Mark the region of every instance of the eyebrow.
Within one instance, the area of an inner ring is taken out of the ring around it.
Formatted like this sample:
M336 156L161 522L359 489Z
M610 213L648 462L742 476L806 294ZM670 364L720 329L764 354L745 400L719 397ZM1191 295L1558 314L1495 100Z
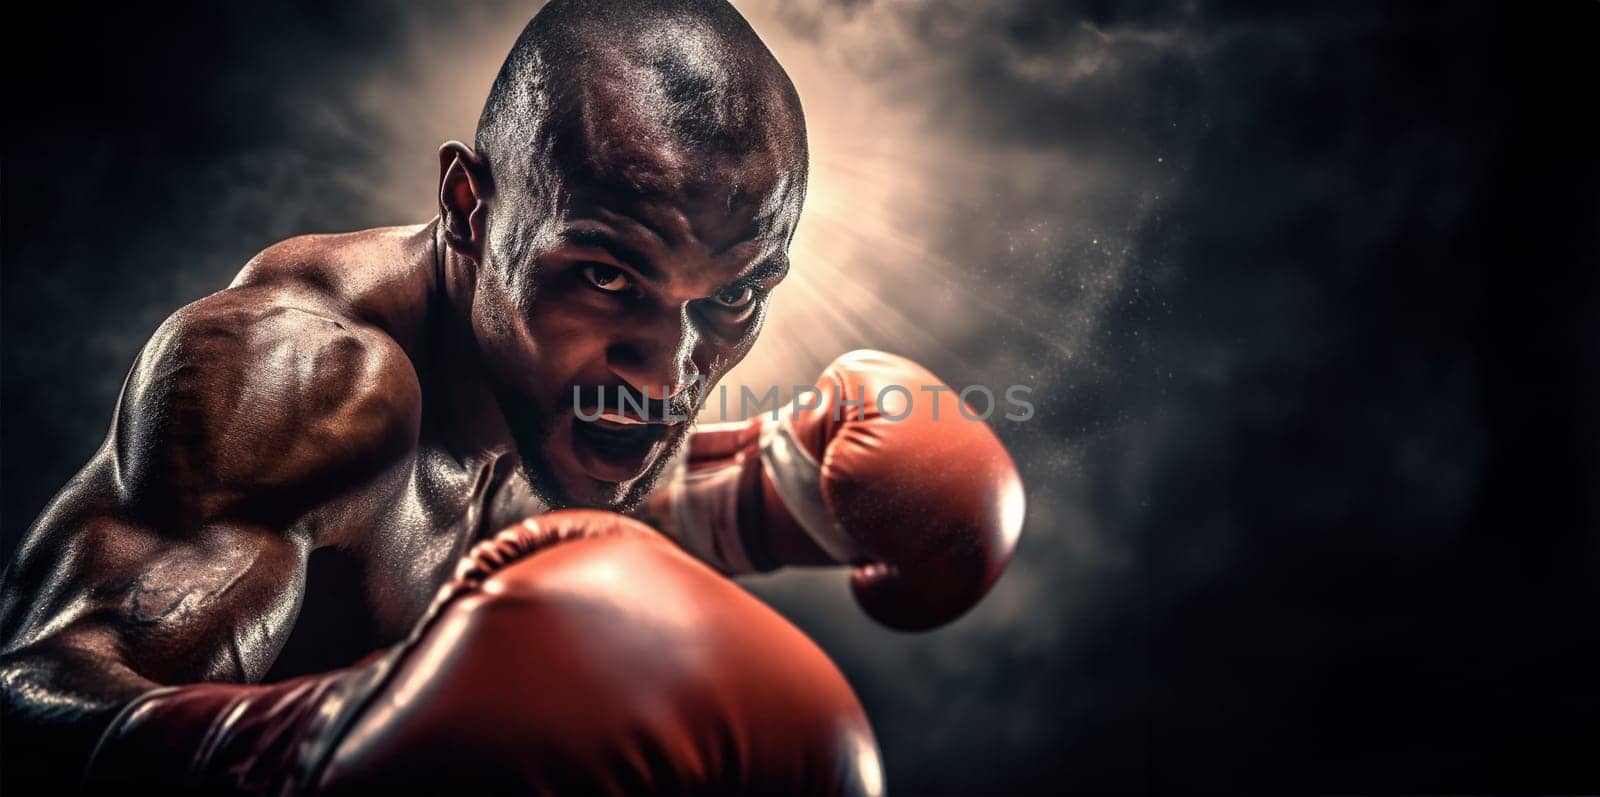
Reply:
M724 288L740 286L754 286L765 282L781 280L789 272L790 264L788 258L780 253L758 263L728 283Z
M572 245L601 249L638 272L650 281L661 281L665 277L650 261L648 256L601 230L590 228L569 228L562 233L562 239ZM790 264L786 255L779 253L756 264L725 284L722 289L744 286L753 287L762 283L781 279L789 272Z
M569 228L562 233L562 239L573 245L602 249L615 258L637 271L646 278L653 281L660 281L663 277L660 271L650 262L650 258L640 251L618 240L604 231L590 228Z

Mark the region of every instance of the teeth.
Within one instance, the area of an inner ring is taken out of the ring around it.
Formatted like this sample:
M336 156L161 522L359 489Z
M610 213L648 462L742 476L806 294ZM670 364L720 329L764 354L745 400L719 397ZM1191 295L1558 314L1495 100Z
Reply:
M634 418L629 417L613 412L604 412L599 416L599 420L604 420L613 423L623 425L647 425L647 422Z

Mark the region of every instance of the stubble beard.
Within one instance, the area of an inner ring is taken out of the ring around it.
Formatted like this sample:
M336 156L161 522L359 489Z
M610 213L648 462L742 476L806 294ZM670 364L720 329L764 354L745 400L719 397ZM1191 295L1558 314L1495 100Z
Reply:
M513 415L508 412L507 419L520 460L520 468L535 496L552 510L571 508L592 508L626 514L638 507L654 490L660 477L689 438L693 424L687 421L674 426L664 441L666 445L646 469L616 501L596 503L578 501L562 485L546 452L553 443L554 428L547 413L533 413Z

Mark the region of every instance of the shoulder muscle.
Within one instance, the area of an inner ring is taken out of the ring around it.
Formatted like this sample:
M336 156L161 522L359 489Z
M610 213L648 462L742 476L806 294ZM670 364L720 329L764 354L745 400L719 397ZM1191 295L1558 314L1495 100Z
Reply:
M420 416L420 389L408 358L386 334L358 322L280 303L272 293L241 287L224 291L177 311L152 337L127 380L112 431L120 502L169 512L200 522L241 503L304 499L330 480L345 480L375 473L411 445Z

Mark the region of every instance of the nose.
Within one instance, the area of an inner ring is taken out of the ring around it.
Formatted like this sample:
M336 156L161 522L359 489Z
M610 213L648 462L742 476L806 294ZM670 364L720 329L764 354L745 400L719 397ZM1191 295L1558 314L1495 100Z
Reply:
M607 351L608 364L612 372L649 399L662 400L674 398L692 385L700 371L694 360L694 352L701 339L687 304L674 308L663 308L629 325L627 333L611 346Z

